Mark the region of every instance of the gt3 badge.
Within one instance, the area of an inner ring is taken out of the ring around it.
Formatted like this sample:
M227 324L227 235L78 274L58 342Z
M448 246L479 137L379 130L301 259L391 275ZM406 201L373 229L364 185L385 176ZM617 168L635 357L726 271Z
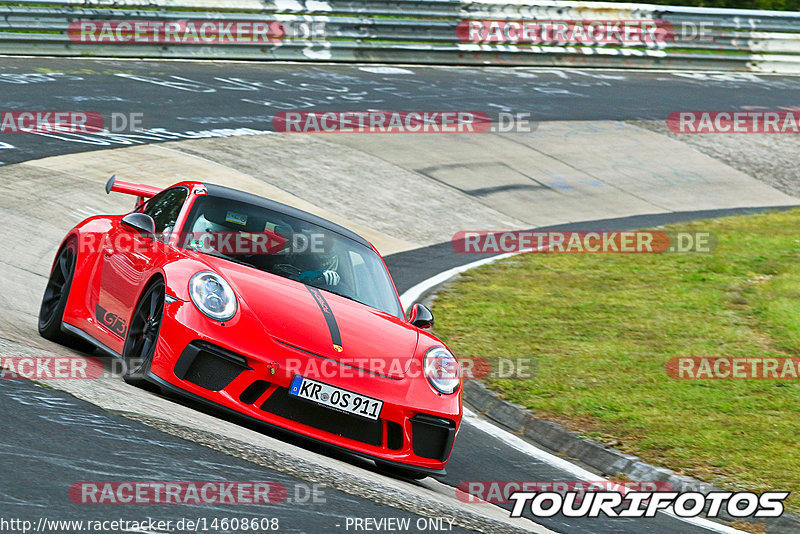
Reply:
M106 311L100 304L96 304L96 317L100 323L118 337L124 339L127 331L127 325L125 321L117 315L111 312Z

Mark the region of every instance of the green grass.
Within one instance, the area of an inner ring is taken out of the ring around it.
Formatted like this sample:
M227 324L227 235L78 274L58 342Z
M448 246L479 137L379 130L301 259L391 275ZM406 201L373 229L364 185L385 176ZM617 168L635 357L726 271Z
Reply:
M720 240L714 253L705 254L526 254L470 271L442 291L435 302L436 331L459 356L532 357L538 361L538 376L527 380L492 380L487 384L511 401L524 405L539 416L556 420L585 435L651 462L723 486L762 491L770 489L800 491L800 455L796 454L800 433L800 381L750 380L678 380L667 377L665 362L676 356L800 357L800 209L788 212L726 218L673 226L668 229L709 230ZM800 499L789 497L789 508L800 511Z

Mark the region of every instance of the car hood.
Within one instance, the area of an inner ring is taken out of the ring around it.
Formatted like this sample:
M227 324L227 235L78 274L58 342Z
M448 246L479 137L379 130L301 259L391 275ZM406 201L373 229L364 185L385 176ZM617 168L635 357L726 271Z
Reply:
M210 256L206 261L230 283L239 298L239 304L255 317L274 340L301 351L394 378L402 378L408 370L414 358L419 336L417 329L402 319L350 299L291 280Z

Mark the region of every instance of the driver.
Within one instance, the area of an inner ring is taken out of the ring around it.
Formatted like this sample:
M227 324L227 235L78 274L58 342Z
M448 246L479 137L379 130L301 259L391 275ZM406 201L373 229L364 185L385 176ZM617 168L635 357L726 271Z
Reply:
M333 238L326 233L322 235L322 239L320 244L319 236L308 230L304 230L292 237L292 242L290 246L291 252L289 256L289 261L296 270L296 274L290 273L290 278L299 282L323 284L330 286L338 286L341 281L339 274L339 256L334 250Z
M332 252L326 253L311 253L299 255L297 267L302 271L295 280L302 282L322 282L329 286L337 286L341 279L338 273L339 260L338 255Z
M230 230L229 228L223 225L215 223L205 218L204 214L200 214L197 218L191 230L188 246L200 252L207 253L213 253L217 251L213 245L215 242L214 236Z
M295 243L295 236L289 237L292 233L291 225L267 222L264 229L287 237L287 246L281 250L268 255L262 261L270 258L271 267L266 267L271 271L302 283L321 284L329 286L338 286L342 280L338 272L339 266L339 257L334 251L333 239L328 235L323 236L322 248L304 230L298 234L304 238L298 240L299 245ZM187 246L201 252L212 253L217 251L212 244L214 235L232 231L230 227L210 221L202 213L196 220L192 227L191 239Z
M334 250L334 242L331 236L323 235L321 245L316 236L312 235L310 229L292 234L289 245L283 250L287 254L285 262L274 266L273 270L281 273L289 278L303 283L322 284L329 286L339 286L341 278L338 272L339 266L339 256Z

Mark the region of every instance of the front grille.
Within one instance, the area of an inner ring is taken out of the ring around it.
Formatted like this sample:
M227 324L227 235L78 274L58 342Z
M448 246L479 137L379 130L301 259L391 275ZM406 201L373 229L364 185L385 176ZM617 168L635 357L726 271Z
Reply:
M419 414L411 419L412 427L412 447L414 454L423 458L445 461L449 455L455 436L455 421L425 414Z
M380 419L373 421L327 408L308 401L303 400L290 395L287 388L280 387L262 404L261 409L267 412L326 432L374 446L381 446L382 440L382 425Z
M179 379L187 381L212 391L220 391L230 384L243 370L250 369L245 358L209 343L198 341L194 341L188 345L179 358L174 369L175 374Z

